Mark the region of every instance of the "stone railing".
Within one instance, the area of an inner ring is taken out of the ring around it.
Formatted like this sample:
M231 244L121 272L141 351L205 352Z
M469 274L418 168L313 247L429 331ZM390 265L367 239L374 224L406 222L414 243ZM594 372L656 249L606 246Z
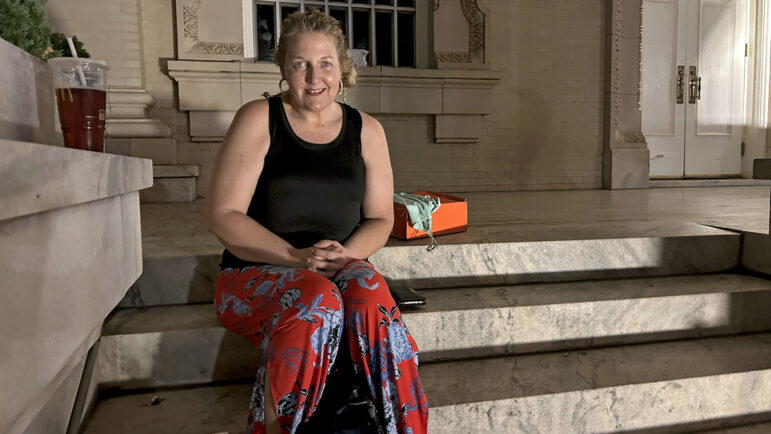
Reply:
M353 106L371 114L415 114L434 115L436 119L435 140L439 142L477 142L482 133L481 117L493 111L491 93L500 80L500 72L481 70L417 69L407 68L375 67L358 69L358 85L346 90L346 101ZM179 84L180 109L189 112L191 141L221 141L237 109L246 102L263 97L263 93L275 94L279 92L278 84L281 77L278 67L272 64L231 62L169 61L169 73Z
M15 141L0 140L0 195L4 204L0 209L0 274L3 275L0 308L0 399L0 432L64 432L70 414L87 352L100 335L102 322L141 273L141 246L138 190L152 186L152 168L150 160Z

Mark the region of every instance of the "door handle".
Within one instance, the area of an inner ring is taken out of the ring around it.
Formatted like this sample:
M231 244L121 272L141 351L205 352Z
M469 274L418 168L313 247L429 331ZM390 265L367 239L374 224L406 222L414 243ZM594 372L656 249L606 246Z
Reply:
M696 68L695 66L689 66L689 103L692 104L696 103L696 99L701 100L701 77L697 77Z
M696 97L699 101L701 98L701 83L702 79L700 76L697 78Z
M683 104L684 92L684 66L680 65L677 69L676 88L676 104Z

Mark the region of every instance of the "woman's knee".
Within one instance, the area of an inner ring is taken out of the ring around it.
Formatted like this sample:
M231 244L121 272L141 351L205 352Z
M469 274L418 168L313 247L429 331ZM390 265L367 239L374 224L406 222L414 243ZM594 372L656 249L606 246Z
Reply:
M326 278L315 272L303 269L297 271L298 279L278 293L278 302L281 306L279 323L295 319L299 319L314 324L325 314L335 314L342 313L343 307L342 297L336 285Z
M354 297L378 298L379 294L384 293L390 296L387 285L383 277L377 272L372 264L367 261L361 260L350 261L334 278L334 282L346 298L353 296Z

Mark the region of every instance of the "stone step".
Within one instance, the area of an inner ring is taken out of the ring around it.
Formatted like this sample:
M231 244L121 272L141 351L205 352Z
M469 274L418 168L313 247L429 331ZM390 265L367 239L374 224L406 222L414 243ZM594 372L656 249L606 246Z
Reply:
M145 203L191 202L195 200L197 196L196 189L196 179L199 175L199 167L196 165L163 165L155 164L153 167L153 174L154 182L152 187L140 191L140 202Z
M771 179L762 179L764 176L755 176L756 179L656 179L649 182L650 188L674 188L697 187L726 187L749 186L771 186ZM758 169L756 168L754 173L759 174ZM756 158L755 162L759 161Z
M736 424L761 416L768 418L771 411L771 334L752 335L647 344L617 347L443 363L427 366L420 372L432 409L430 426L442 433L489 432L503 433L526 432L600 432L662 429L674 425L680 430L686 425L701 429L717 428L728 419Z
M743 425L733 427L711 430L697 431L701 434L766 434L771 433L771 422L764 423L760 423Z
M420 368L420 374L430 405L429 432L446 434L475 432L496 433L548 433L633 431L658 432L687 432L741 425L767 423L771 417L771 334L749 335L621 346L603 348L424 364ZM118 433L217 432L240 432L244 428L251 386L245 383L220 386L208 386L111 397L99 402L84 434Z
M771 330L771 281L738 273L648 278L422 290L428 301L425 307L403 311L405 322L418 343L422 362L545 351L551 351ZM209 381L251 377L255 373L258 353L246 340L227 331L219 324L211 304L122 309L116 312L105 323L98 362L99 380L105 387L125 389L205 383Z
M441 236L439 248L431 252L425 251L429 241L424 239L405 241L390 239L386 246L370 258L382 274L393 281L405 283L421 289L472 286L662 276L725 272L738 267L741 234L698 224L655 220L626 220L615 222L564 224L520 225L510 222L499 225L475 225L464 233ZM171 245L168 240L143 239L143 273L127 294L120 306L127 307L211 302L222 249L214 238L192 237L179 237Z

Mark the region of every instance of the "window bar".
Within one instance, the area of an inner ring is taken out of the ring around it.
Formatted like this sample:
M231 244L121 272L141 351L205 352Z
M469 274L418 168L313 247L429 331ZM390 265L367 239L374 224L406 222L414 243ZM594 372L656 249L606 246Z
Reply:
M245 61L252 63L256 62L257 57L256 52L256 24L255 19L256 15L255 10L255 4L254 0L245 0L242 4L243 12L242 21L244 38L244 51Z
M399 39L398 32L398 13L395 7L394 7L391 13L393 14L393 26L392 41L393 61L394 67L399 67L398 44Z
M376 37L376 25L375 21L376 18L375 9L371 7L370 8L369 12L370 16L370 48L372 51L372 58L371 56L373 66L378 64L377 58Z
M281 2L276 0L275 11L275 21L274 40L275 38L274 47L274 52L278 45L278 40L280 36L281 32L281 26L282 22L281 17Z
M348 48L351 49L353 48L353 9L349 6L350 7L347 7L346 17L347 15L348 25L347 27L348 31L348 35L346 35L348 40Z

